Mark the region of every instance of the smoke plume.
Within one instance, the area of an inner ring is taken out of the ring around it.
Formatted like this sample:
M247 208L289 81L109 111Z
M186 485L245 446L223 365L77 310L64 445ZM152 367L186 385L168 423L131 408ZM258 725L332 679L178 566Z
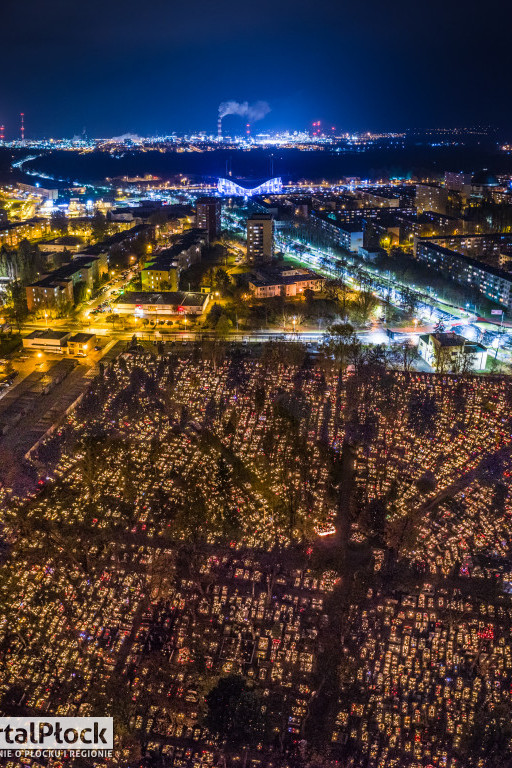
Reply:
M227 101L220 104L219 109L219 117L222 118L228 115L237 115L245 118L252 123L262 119L272 110L266 101L258 101L250 105L248 102Z

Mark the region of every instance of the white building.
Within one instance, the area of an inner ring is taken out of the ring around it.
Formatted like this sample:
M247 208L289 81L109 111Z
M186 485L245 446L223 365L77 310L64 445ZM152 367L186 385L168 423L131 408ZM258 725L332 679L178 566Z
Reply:
M485 370L487 359L487 349L483 345L468 340L463 336L453 333L432 333L419 336L418 353L427 363L430 367L437 371L446 373L451 372L480 371Z
M22 339L23 347L27 349L43 350L49 352L63 353L66 349L68 339L71 335L71 331L63 331L48 329L35 330Z
M168 317L174 315L201 315L205 310L210 300L210 294L180 291L145 292L132 292L126 291L113 303L113 312L120 315L132 315L138 317L147 317L155 319L163 316Z

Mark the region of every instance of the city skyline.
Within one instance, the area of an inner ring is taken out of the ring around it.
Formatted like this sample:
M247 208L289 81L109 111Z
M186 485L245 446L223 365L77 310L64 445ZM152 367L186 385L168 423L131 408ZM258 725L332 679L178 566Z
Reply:
M288 768L512 768L512 109L508 97L508 10L497 3L318 0L170 2L4 0L3 53L9 69L0 89L0 764L12 768Z
M122 5L101 6L96 0L80 8L58 1L43 7L30 0L22 9L13 2L6 3L5 60L15 62L16 77L5 80L0 105L0 123L6 125L6 139L19 136L20 112L26 113L26 137L79 135L85 127L88 136L109 136L132 132L145 136L203 131L214 135L219 104L228 100L251 103L268 101L269 111L257 124L260 130L307 129L319 119L328 131L334 126L338 131L391 130L484 124L505 128L510 121L511 109L504 99L507 72L506 25L502 8L492 0L483 16L475 2L446 6L439 2L411 7L401 0L390 9L372 0L365 8L323 1L313 9L310 3L285 0L277 8L265 0L256 13L229 0L216 7L201 0L189 9L182 4L172 8L157 0L144 16L131 0ZM243 118L236 115L225 120L230 133L243 132ZM492 62L492 76L486 64Z

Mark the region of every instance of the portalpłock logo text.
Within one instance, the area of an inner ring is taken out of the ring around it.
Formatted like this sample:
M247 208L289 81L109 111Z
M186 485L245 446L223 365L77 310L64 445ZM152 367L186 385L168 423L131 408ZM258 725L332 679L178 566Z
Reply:
M30 756L43 757L113 757L113 717L0 717L0 757Z

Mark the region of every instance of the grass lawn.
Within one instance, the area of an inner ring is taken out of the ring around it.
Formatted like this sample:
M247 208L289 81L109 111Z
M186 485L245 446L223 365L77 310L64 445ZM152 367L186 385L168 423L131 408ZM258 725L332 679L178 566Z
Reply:
M19 349L22 345L22 338L20 334L4 335L0 333L0 357L3 357Z

